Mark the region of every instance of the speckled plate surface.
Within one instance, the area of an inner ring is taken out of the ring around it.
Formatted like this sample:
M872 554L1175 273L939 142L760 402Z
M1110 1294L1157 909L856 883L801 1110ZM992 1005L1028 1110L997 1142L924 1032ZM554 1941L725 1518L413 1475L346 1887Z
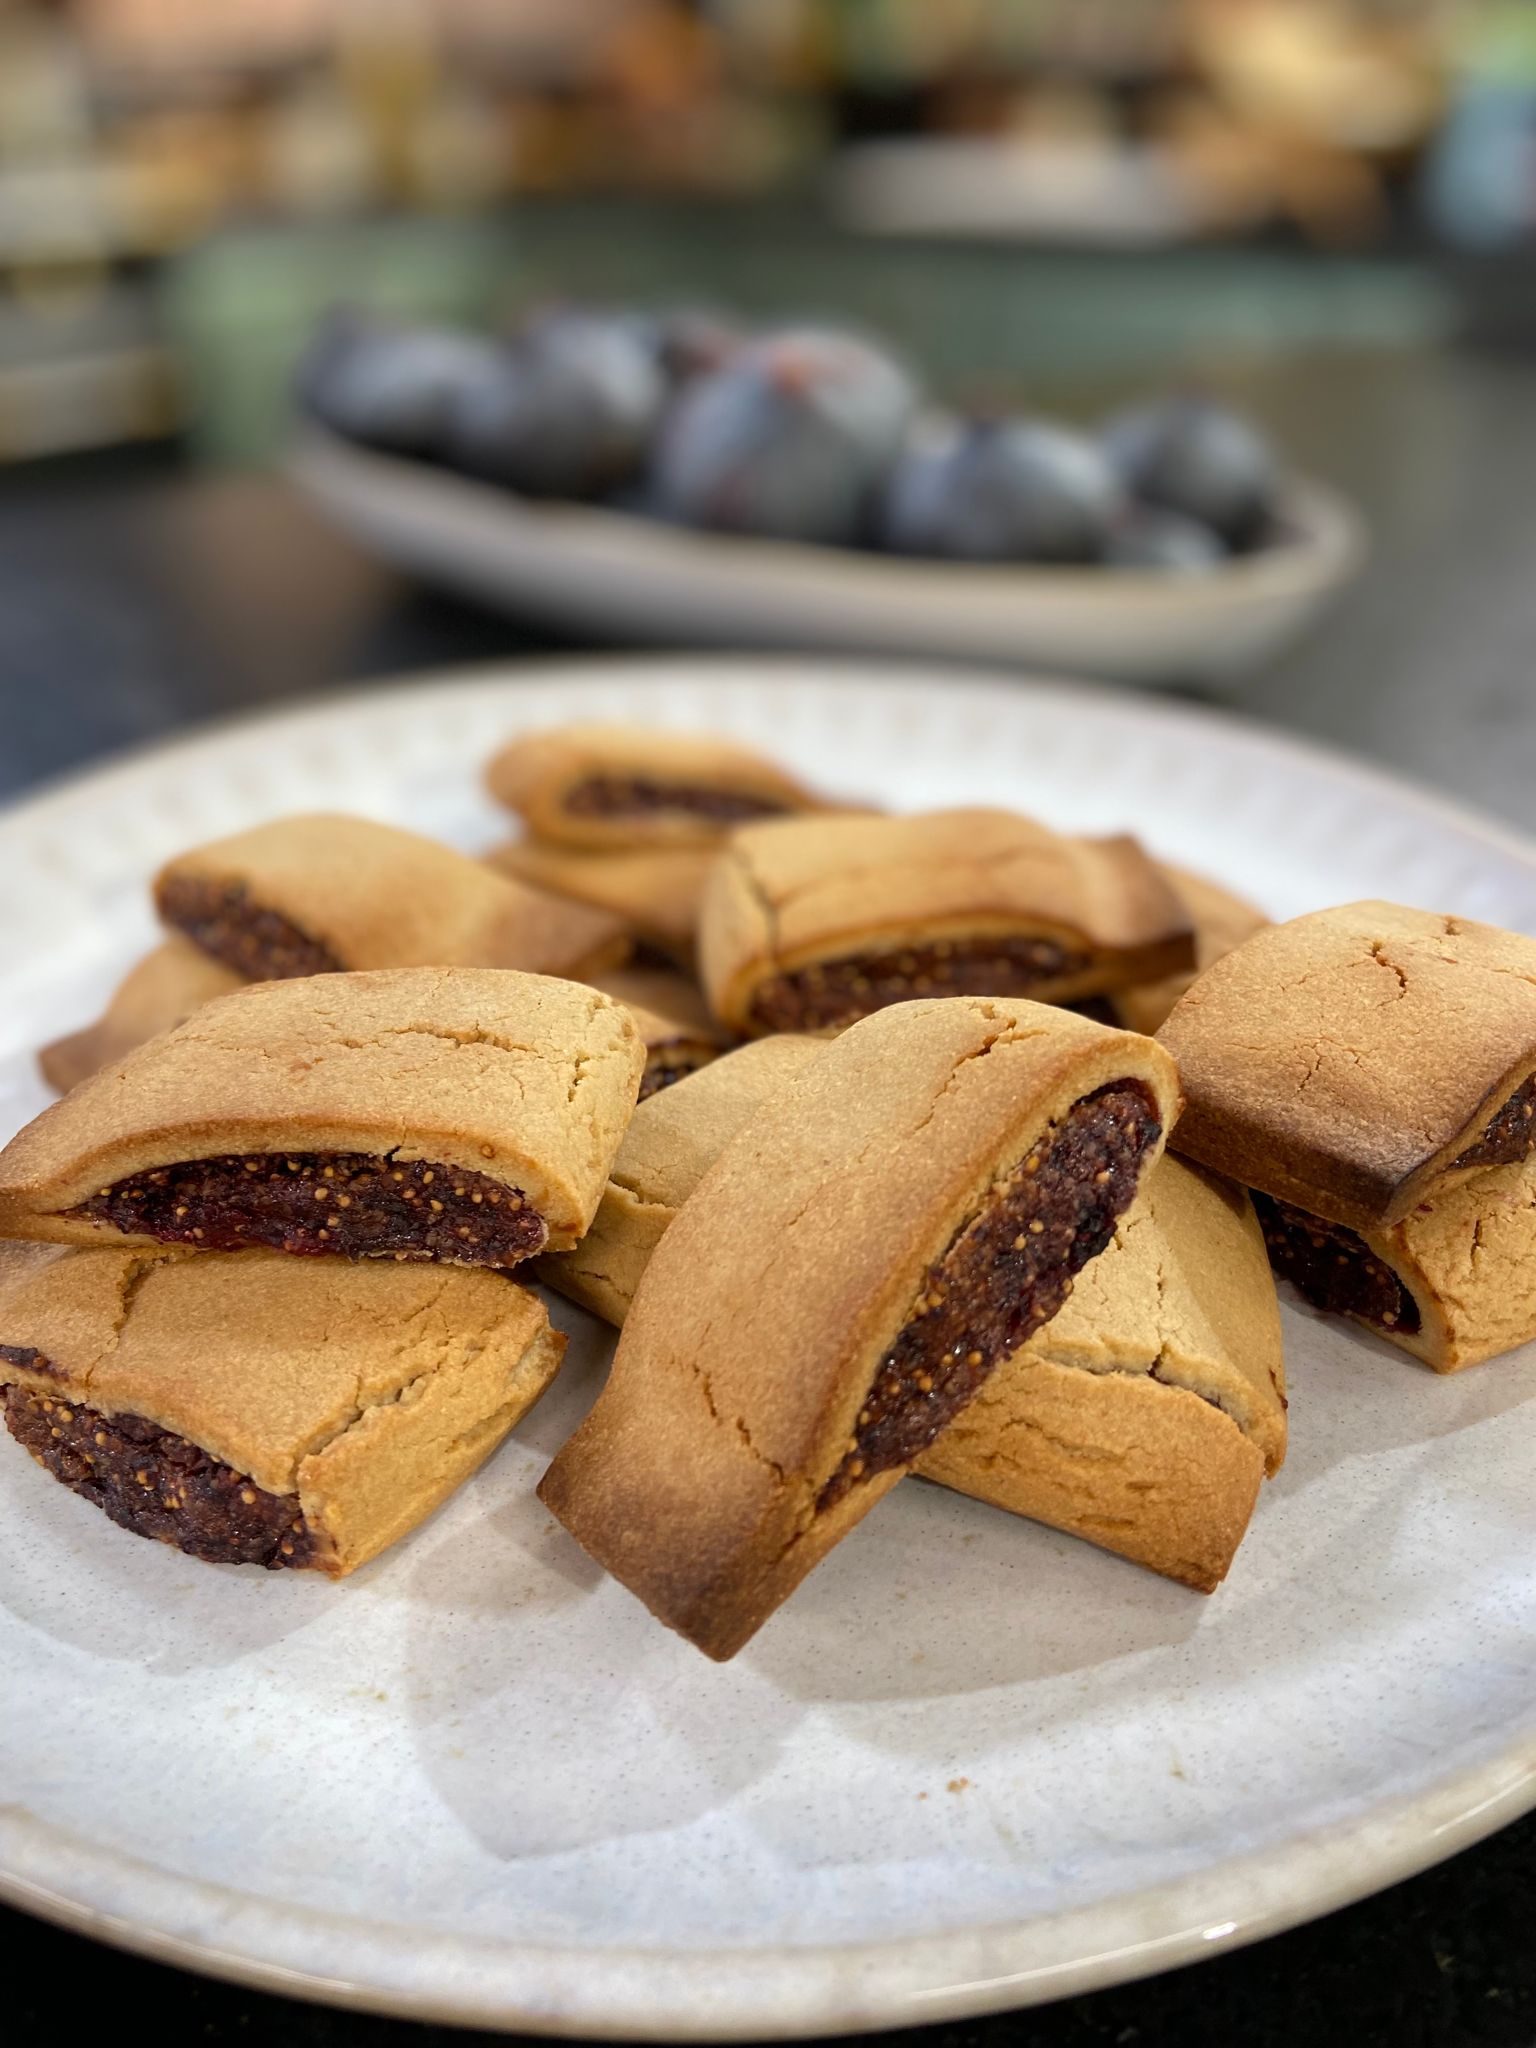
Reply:
M394 564L518 614L643 642L797 647L1006 662L1140 685L1195 681L1237 683L1304 632L1357 572L1365 553L1364 529L1354 510L1321 483L1296 482L1282 507L1288 540L1195 578L1117 569L934 562L686 530L603 507L539 502L429 465L380 455L311 428L292 453L291 472L321 507L359 541Z
M487 1467L428 1526L342 1586L200 1565L121 1533L0 1439L0 1890L11 1900L144 1951L275 1988L424 2016L641 2038L789 2035L939 2018L1043 1998L1169 1965L1278 1928L1412 1872L1536 1803L1536 1566L1531 1535L1536 1349L1444 1382L1385 1347L1287 1307L1293 1447L1223 1590L1205 1600L1073 1541L913 1481L897 1489L729 1667L707 1664L589 1565L533 1497L542 1466L593 1397L607 1351L596 1325L562 1308L576 1341L558 1385ZM0 1028L0 1123L7 1131L42 1104L30 1048L86 1018L151 935L143 882L156 860L190 841L289 809L328 806L394 818L477 849L500 829L474 771L495 743L519 727L600 714L722 729L769 747L810 779L898 804L1012 801L1072 827L1135 827L1158 851L1224 875L1276 914L1374 892L1536 930L1536 850L1404 786L1225 719L1089 690L725 659L575 666L429 681L222 730L105 769L0 817L0 948L9 982Z

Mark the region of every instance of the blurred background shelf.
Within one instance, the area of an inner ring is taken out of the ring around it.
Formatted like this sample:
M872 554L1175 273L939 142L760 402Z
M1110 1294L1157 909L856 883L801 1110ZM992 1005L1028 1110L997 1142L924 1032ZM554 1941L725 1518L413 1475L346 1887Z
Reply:
M1536 123L1536 44L1527 7L1452 0L663 0L139 0L10 0L0 12L0 460L190 429L196 457L256 461L274 449L287 368L319 307L347 296L411 313L496 321L541 296L712 298L750 314L813 309L890 331L955 398L993 403L1086 380L1218 375L1224 363L1319 347L1420 346L1469 330L1530 330L1530 295L1495 261L1536 235L1526 151Z

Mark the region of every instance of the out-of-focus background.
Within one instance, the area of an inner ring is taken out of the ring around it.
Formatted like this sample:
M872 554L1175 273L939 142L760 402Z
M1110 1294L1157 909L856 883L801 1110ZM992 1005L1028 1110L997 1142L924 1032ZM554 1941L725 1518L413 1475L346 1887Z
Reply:
M286 475L293 367L322 312L340 301L411 319L503 330L542 301L710 305L748 321L842 321L886 338L946 401L1096 418L1126 398L1197 383L1249 411L1296 470L1328 480L1362 511L1371 561L1313 637L1244 682L1243 706L1276 726L1348 746L1521 824L1536 761L1536 0L0 0L0 795L191 722L387 673L601 642L601 619L559 625L447 595L378 561L307 501ZM944 2030L951 2043L1222 2041L1529 2046L1536 2003L1530 1912L1536 1821L1386 1896L1193 1973L1072 2002L1034 2020ZM404 2029L182 1979L0 1911L22 2041L55 2040L60 1981L97 2010L153 2010L161 2027L219 2040L404 2041Z
M282 432L284 375L316 311L338 297L454 319L501 317L546 294L707 297L748 313L856 315L910 350L940 384L969 399L1036 393L1094 373L1142 378L1310 347L1398 347L1460 331L1519 336L1536 305L1512 253L1536 239L1536 17L1522 0L579 0L0 0L0 459L179 437L198 462L251 463L271 454Z

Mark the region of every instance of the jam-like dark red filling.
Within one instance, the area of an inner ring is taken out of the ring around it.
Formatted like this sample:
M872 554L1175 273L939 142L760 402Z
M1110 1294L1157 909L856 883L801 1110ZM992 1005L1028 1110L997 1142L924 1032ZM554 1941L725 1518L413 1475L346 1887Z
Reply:
M678 812L704 821L726 825L783 815L789 807L779 801L743 791L667 782L646 777L599 774L574 785L564 796L564 809L574 816L613 817L644 815L664 811Z
M243 882L217 883L189 877L171 876L159 886L156 905L164 922L185 934L205 952L250 980L273 980L342 971L345 965L329 948L278 913L251 900Z
M1532 1076L1513 1093L1490 1121L1480 1138L1453 1162L1456 1167L1469 1168L1514 1163L1524 1160L1536 1145L1536 1076Z
M891 1004L926 996L1030 996L1039 986L1088 967L1092 956L1044 938L979 937L855 955L819 963L766 980L755 991L750 1009L754 1025L769 1032L814 1031L842 1027Z
M12 1434L40 1464L124 1528L210 1562L259 1564L269 1569L303 1568L314 1563L318 1547L295 1495L271 1495L188 1440L138 1416L109 1416L51 1395L10 1384L3 1389L5 1420Z
M1058 1312L1075 1274L1109 1244L1119 1217L1137 1192L1143 1161L1162 1133L1157 1104L1144 1084L1128 1080L1104 1087L1074 1105L1040 1144L990 1189L980 1208L927 1273L912 1313L879 1364L847 1454L819 1497L822 1509L839 1500L855 1482L915 1459L975 1394L990 1372Z
M1253 1197L1273 1268L1280 1277L1290 1281L1310 1304L1326 1312L1353 1316L1387 1330L1415 1335L1422 1325L1418 1305L1399 1278L1354 1231L1255 1190Z
M292 1253L430 1260L469 1266L508 1267L542 1249L548 1234L544 1221L518 1191L479 1173L439 1163L354 1153L227 1155L178 1163L105 1186L72 1213L102 1220L132 1234L226 1251L259 1244Z

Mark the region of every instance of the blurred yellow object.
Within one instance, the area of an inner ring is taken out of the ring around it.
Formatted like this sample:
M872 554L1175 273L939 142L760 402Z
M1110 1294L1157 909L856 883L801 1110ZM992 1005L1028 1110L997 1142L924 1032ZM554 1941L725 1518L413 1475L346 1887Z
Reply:
M1191 0L1187 10L1190 47L1211 84L1241 119L1314 138L1351 151L1381 152L1403 149L1422 140L1436 123L1444 103L1443 61L1439 41L1424 24L1367 20L1340 0Z

